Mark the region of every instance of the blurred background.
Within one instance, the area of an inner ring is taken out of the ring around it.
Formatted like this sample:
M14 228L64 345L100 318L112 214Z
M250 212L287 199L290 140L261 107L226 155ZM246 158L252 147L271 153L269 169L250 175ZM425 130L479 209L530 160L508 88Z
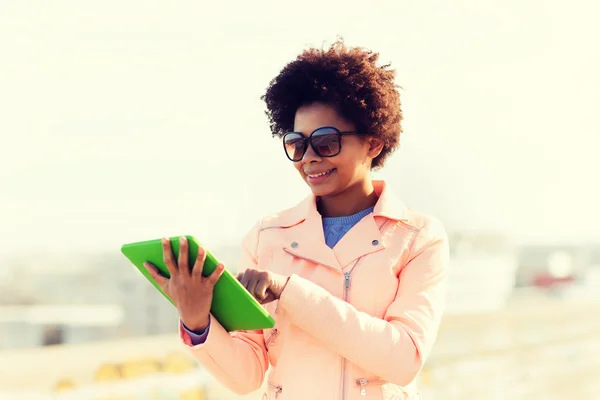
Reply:
M236 399L189 359L177 340L177 312L120 253L122 243L185 234L195 235L235 272L240 240L260 216L295 205L308 191L283 154L279 140L271 137L260 96L282 67L307 46L328 46L340 34L348 44L372 48L397 69L405 118L402 146L377 176L387 179L409 207L438 216L448 228L452 249L448 309L435 350L420 378L425 399L600 399L600 278L599 101L598 4L577 0L567 2L534 0L394 1L306 1L293 3L269 0L222 2L97 1L0 1L0 399Z

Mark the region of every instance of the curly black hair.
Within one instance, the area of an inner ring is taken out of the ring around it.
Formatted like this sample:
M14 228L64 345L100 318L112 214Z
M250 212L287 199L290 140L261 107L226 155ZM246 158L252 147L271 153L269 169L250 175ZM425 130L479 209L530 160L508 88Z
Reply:
M333 106L345 118L355 124L358 131L378 136L384 143L382 152L373 160L371 168L376 169L382 166L385 160L399 145L402 116L400 97L395 80L395 70L389 69L390 65L377 66L379 54L359 47L346 47L342 39L338 39L328 50L312 48L304 51L294 60L285 66L278 75L270 83L265 94L260 98L266 103L268 119L273 136L281 136L292 130L296 112L300 107L316 102L322 102Z

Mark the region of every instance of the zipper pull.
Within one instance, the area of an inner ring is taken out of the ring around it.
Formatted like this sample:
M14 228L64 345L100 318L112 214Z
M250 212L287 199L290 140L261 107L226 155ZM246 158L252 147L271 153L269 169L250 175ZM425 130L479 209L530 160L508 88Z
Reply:
M280 385L276 387L275 392L275 399L278 399L280 394L281 394L283 390L282 389L282 385L281 387Z
M278 328L273 328L270 334L267 338L265 342L265 345L268 346L274 345L274 339L277 337L279 333Z
M351 278L350 272L345 272L344 275L344 301L347 301L348 299L348 295L350 284L350 276Z
M280 394L282 393L283 389L281 385L279 385L271 384L269 381L268 386L268 390L273 394L275 399L278 399ZM271 395L269 395L269 400L271 397Z
M344 281L344 286L347 290L350 286L350 274L349 272L345 272L344 275L345 280Z
M366 379L361 379L359 380L360 388L360 395L364 397L366 396L366 386L368 382Z

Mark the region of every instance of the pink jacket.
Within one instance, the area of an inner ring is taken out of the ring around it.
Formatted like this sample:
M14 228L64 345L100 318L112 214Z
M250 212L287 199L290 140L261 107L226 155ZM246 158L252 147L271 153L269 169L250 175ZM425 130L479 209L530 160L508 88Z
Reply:
M242 394L253 392L262 387L267 371L270 367L267 390L261 398L282 400L303 399L416 399L418 395L415 381L434 345L444 307L446 279L449 253L447 236L441 223L433 218L407 209L382 181L374 181L379 198L373 212L361 220L331 249L325 244L320 214L316 210L316 199L312 195L296 207L262 219L250 232L244 241L242 268L260 268L291 277L279 300L265 306L277 322L275 328L260 331L228 333L213 317L207 339L202 345L192 346L189 336L180 326L181 339L204 368L233 391Z

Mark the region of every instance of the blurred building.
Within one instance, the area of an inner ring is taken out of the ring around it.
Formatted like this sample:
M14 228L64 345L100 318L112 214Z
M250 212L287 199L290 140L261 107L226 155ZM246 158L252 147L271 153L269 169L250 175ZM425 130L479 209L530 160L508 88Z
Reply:
M3 274L3 279L0 283L0 349L35 347L61 343L70 344L175 333L177 328L178 315L174 306L157 291L125 257L117 252L105 254L34 256L9 260ZM214 250L213 254L226 264L230 272L236 272L240 253L239 246L228 246Z
M520 287L526 286L553 287L567 284L571 284L584 278L589 268L595 268L594 265L600 265L600 246L578 245L531 245L520 247L518 251L518 265L516 285Z
M57 343L82 343L87 341L108 340L174 333L177 327L178 317L175 307L158 292L124 256L116 253L48 258L41 265L38 258L18 261L19 273L7 278L11 286L2 291L5 305L14 300L12 306L23 307L17 313L14 308L5 310L4 319L0 318L0 348L32 347ZM504 235L484 232L464 233L458 232L450 235L451 255L449 273L449 288L447 312L451 314L496 310L504 306L515 285L515 273L517 265L516 247ZM213 250L213 254L226 264L230 271L235 272L240 253L238 245ZM18 275L28 277L25 281L17 279Z
M54 268L52 262L47 263L47 267L28 274L26 282L19 286L13 280L10 290L3 290L4 305L0 304L0 349L34 347L62 343L72 344L131 337L137 337L174 332L178 320L176 310L127 260L116 257L98 255L95 260L86 262L80 259L72 260L78 268Z
M85 343L118 336L119 327L123 324L124 313L121 307L117 305L64 305L54 306L32 305L25 305L21 306L6 306L0 307L0 349L10 349L27 348L66 343L72 344Z

